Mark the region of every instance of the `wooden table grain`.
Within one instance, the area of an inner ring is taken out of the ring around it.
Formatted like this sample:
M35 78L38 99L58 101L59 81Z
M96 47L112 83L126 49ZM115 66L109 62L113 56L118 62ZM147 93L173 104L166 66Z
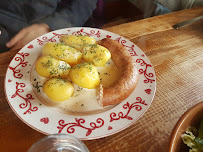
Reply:
M171 132L181 115L194 105L202 101L203 101L203 20L181 28L177 30L173 29L172 26L177 23L203 14L203 7L196 8L190 9L159 16L119 25L104 29L105 30L118 34L128 39L140 47L150 60L155 70L157 82L157 88L154 100L147 112L136 122L125 130L105 138L87 141L84 142L91 152L113 152L117 151L128 152L166 152L168 147ZM32 129L22 122L14 113L8 105L4 92L4 80L6 71L10 62L17 52L18 51L11 51L0 54L0 81L2 86L0 90L0 150L6 152L25 152L36 141L45 136L42 134Z

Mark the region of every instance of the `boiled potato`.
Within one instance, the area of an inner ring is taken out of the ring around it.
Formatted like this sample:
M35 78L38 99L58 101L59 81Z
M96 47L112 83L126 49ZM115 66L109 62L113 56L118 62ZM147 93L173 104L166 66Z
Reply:
M81 61L82 55L83 54L79 51L73 48L61 43L51 42L47 43L46 43L43 48L42 52L43 56L51 55L52 56L57 59L64 61L71 65L77 64Z
M74 83L81 87L91 89L95 88L100 82L100 80L97 69L96 68L92 63L85 62L85 63L78 64L73 67L70 71L70 72L69 76L73 83Z
M43 91L45 92L48 97L55 101L64 101L69 99L72 95L74 91L74 88L72 84L68 81L64 79L58 78L53 78L51 79L50 79L44 83L43 87Z
M83 47L88 44L96 44L96 40L93 38L88 36L76 35L70 35L66 36L61 36L60 41L61 42L65 43L67 45L77 49L81 51L82 51Z
M83 53L83 57L86 61L90 62L94 62L92 63L96 66L105 66L106 62L111 58L111 52L110 54L109 50L102 46L100 45L94 44L92 45L87 45L83 48L82 53Z
M45 56L38 58L36 62L35 68L38 74L43 77L60 77L58 76L64 77L68 77L69 72L71 68L71 66L67 63L63 61L61 61L52 57L53 56Z

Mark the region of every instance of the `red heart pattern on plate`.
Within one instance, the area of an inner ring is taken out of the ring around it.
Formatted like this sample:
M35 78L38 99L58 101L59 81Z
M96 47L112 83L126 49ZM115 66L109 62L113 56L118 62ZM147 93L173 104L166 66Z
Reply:
M12 80L10 79L8 79L8 82L12 82Z
M110 126L109 125L108 130L114 129Z
M28 46L29 49L33 48L33 45L32 44Z
M106 35L106 38L111 38L111 36L110 35Z
M144 91L148 94L151 94L151 89L147 89Z
M40 121L45 123L46 124L50 123L49 122L49 118L47 117L43 118L41 118Z

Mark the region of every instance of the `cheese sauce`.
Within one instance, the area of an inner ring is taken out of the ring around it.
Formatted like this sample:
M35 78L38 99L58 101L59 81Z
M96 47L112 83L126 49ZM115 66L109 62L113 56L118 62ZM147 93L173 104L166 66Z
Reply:
M39 76L35 69L35 65L34 65L32 70L31 77L31 81L33 89L34 92L40 101L46 105L60 112L67 113L75 115L80 115L93 114L105 111L113 107L114 106L103 107L98 104L96 95L97 89L88 89L80 87L73 83L74 87L74 94L68 100L61 102L57 102L52 100L44 93L42 88L44 83L49 79ZM100 83L104 86L102 87L107 87L111 85L116 82L119 78L119 74L117 69L112 60L110 60L106 63L106 67L97 67L98 72L100 77Z

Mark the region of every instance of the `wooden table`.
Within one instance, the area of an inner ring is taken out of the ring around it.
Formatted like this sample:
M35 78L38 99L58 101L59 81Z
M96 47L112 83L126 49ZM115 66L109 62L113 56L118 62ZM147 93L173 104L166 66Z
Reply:
M154 67L157 81L157 91L153 103L145 114L135 123L126 129L116 134L100 139L88 141L84 141L91 152L112 152L116 151L129 152L165 152L169 141L170 135L174 126L182 114L194 105L202 101L203 101L203 21L199 21L193 24L174 30L171 26L177 23L203 14L203 7L202 7L181 11L137 21L104 29L125 37L133 42L145 52ZM7 103L4 93L4 78L9 63L17 52L16 51L12 51L0 54L0 79L2 86L0 96L0 147L1 151L10 152L24 152L35 142L44 136L44 135L32 129L26 125L16 116Z

